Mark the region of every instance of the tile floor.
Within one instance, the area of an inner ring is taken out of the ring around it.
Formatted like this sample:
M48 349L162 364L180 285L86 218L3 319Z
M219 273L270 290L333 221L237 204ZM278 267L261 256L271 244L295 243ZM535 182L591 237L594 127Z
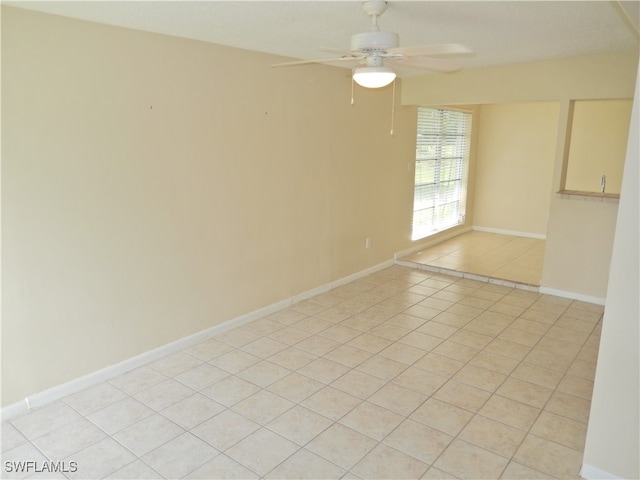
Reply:
M402 258L403 262L410 264L423 265L461 272L467 272L491 278L502 279L529 285L540 286L544 256L545 240L512 236L476 231L472 231L463 234Z
M201 479L228 478L365 478L441 479L448 478L577 478L582 460L603 307L482 282L436 274L396 265L243 326L16 418L2 425L3 478L29 476L7 471L7 461L64 462L67 473L39 474L30 470L31 478L178 478Z

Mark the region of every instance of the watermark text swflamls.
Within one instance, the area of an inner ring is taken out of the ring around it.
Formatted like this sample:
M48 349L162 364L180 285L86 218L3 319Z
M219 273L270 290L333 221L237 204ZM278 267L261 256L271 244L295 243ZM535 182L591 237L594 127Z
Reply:
M56 472L65 473L73 473L77 471L77 462L73 461L68 462L60 461L55 462L49 461L37 462L39 461L4 461L4 468L5 472L10 473L52 473Z

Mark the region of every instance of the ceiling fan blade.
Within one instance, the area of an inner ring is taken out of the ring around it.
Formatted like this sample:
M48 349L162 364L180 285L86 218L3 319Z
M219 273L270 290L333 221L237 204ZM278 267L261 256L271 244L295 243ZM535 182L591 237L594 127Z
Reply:
M454 72L462 69L463 65L456 61L426 57L408 57L400 56L398 57L390 57L385 59L401 66L406 66L422 68L442 72Z
M346 61L352 61L364 59L364 55L357 55L349 53L340 57L323 59L308 60L304 60L274 64L270 66L275 67L284 67L304 65L318 63L324 63Z
M388 49L387 53L391 55L397 54L401 54L408 57L417 56L436 56L459 55L472 55L474 51L463 45L450 43L448 44L437 44L424 46L406 47L400 47Z

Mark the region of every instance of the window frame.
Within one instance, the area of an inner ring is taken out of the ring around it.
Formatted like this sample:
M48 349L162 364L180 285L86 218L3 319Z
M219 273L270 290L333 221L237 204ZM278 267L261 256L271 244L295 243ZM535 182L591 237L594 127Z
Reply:
M470 161L473 118L473 111L469 109L437 106L419 106L417 112L416 149L415 154L411 241L417 241L465 223L469 165ZM452 112L464 114L466 118L459 123L464 124L464 132L451 135L444 132L442 123L443 115L438 118L438 134L434 146L436 153L433 158L422 157L419 149L428 146L428 142L421 142L420 137L426 131L420 127L421 123L426 124L428 119L421 122L420 116L422 111ZM418 177L426 170L422 168L426 162L434 162L432 183ZM444 218L450 219L445 222L442 218L438 221L433 218L438 209L441 215L447 206L455 205L453 213ZM440 194L447 185L451 189L451 183L458 182L454 197L440 198ZM462 149L458 154L451 156L443 156L442 146L448 146L450 150ZM456 174L451 178L451 160L457 161ZM449 166L449 177L443 180L443 170ZM424 213L431 210L431 221L427 220L429 215ZM429 190L430 186L433 193L429 194L420 193ZM435 203L425 207L431 200Z

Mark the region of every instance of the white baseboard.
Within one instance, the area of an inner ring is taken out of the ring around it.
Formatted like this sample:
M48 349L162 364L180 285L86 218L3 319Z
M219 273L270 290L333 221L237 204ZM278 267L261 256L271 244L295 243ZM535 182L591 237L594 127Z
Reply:
M574 300L578 300L586 302L604 306L607 298L598 297L567 291L541 286L539 289L539 293L551 295L570 299Z
M9 420L33 408L41 407L67 396L130 371L195 344L209 339L224 332L241 326L286 308L300 301L308 299L393 265L395 260L389 260L356 273L294 296L240 316L212 327L112 365L40 392L30 395L21 401L3 407L0 411L0 419L4 421Z
M508 230L492 228L490 227L474 226L471 228L475 231L505 235L521 237L531 238L535 239L546 240L546 235L528 232L524 232Z
M583 464L579 474L582 478L590 480L620 480L622 478L593 466L587 464Z

